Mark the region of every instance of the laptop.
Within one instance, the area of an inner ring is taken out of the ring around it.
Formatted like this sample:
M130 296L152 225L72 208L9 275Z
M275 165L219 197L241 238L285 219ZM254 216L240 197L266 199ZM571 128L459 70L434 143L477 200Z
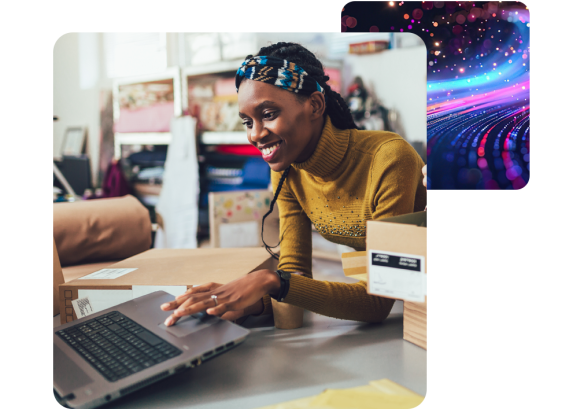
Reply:
M94 408L129 394L167 377L196 366L234 347L244 341L250 331L228 321L202 313L181 318L175 325L166 328L164 321L170 313L160 310L160 304L174 300L174 296L163 291L157 291L57 327L53 328L54 353L53 360L54 371L53 378L54 395L58 402L64 407L84 409ZM54 261L54 266L61 270L60 263ZM62 271L60 276L53 273L62 283Z

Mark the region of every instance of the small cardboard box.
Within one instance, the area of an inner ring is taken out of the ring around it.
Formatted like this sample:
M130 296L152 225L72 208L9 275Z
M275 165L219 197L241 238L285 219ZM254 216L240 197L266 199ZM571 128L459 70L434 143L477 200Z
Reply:
M263 269L276 269L275 262L264 248L218 249L200 248L196 249L152 249L111 265L104 269L60 285L59 294L61 323L71 322L79 317L91 314L158 290L164 290L174 295L180 295L193 286L211 282L224 284L251 272Z
M426 289L426 241L427 233L426 212L419 212L380 220L367 222L367 232L366 245L368 294L404 300L404 339L413 343L425 349L427 348L426 335L427 302Z
M428 314L427 277L427 211L415 213L367 222L367 251L352 252L342 254L343 269L346 276L367 282L367 292L372 295L396 299L404 301L404 339L427 350L427 318Z

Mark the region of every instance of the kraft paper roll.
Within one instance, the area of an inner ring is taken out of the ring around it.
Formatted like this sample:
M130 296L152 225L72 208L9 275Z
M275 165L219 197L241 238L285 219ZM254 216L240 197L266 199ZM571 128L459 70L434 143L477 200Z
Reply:
M53 203L53 233L60 261L62 266L73 265L84 263L124 259L150 249L152 227L148 211L134 196L128 195L121 198L98 199L71 203Z
M303 326L303 317L304 309L293 305L281 302L277 302L276 300L272 299L272 303L274 322L276 328L283 329L294 329L299 328Z

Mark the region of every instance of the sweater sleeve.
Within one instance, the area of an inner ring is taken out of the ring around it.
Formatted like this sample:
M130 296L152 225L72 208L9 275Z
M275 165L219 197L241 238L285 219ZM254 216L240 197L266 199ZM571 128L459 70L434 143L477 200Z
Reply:
M381 322L387 317L394 303L393 299L374 296L367 294L367 284L362 281L352 284L334 282L320 281L297 275L292 275L290 282L290 289L284 301L285 302L319 314L341 319L369 322Z
M293 273L302 273L292 275L289 291L284 301L316 313L341 319L369 322L380 322L386 318L395 300L373 296L367 294L366 284L362 282L352 284L333 282L320 281L312 279L312 241L311 222L302 209L298 201L289 187L288 180L283 185L277 200L280 218L280 233L281 239L279 269ZM271 302L269 296L264 296L264 315L272 313ZM275 188L279 181L279 174L272 172L272 183ZM291 170L289 177L294 178Z

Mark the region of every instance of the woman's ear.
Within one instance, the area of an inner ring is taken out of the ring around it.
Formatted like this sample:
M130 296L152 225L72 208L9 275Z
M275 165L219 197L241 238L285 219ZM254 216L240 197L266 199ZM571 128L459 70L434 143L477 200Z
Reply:
M309 100L311 111L311 119L317 119L323 116L326 108L325 98L322 92L315 91L310 95Z

